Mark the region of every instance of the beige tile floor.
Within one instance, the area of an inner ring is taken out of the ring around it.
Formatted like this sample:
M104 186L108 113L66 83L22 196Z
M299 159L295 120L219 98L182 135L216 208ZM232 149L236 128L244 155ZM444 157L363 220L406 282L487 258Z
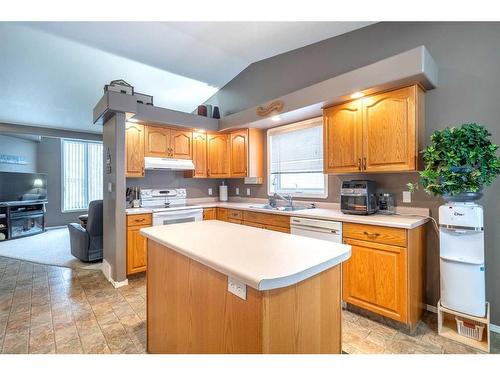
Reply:
M2 353L145 353L146 334L145 277L129 279L129 285L115 290L105 279L100 271L66 268L36 264L0 257L0 348Z
M144 353L146 346L146 332L145 279L144 275L129 279L129 285L115 290L105 279L100 271L68 268L36 264L0 257L0 352L5 353ZM427 312L413 337L348 311L343 312L343 350L350 354L367 353L477 353L472 349L436 335L436 316ZM500 353L500 335L492 334L493 352Z

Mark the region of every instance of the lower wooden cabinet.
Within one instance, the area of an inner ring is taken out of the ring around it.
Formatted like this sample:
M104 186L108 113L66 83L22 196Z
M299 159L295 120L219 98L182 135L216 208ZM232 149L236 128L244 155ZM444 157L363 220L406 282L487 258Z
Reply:
M288 216L276 214L269 214L249 211L221 208L217 208L216 214L217 220L226 221L237 224L239 224L286 233L290 233L290 219Z
M151 226L151 214L145 214L143 215L131 215L127 217L127 271L127 275L133 274L146 271L147 265L147 239L140 234L140 229Z
M344 263L343 272L343 295L345 301L401 322L406 322L407 308L406 301L407 295L406 291L407 287L406 248L350 239L345 239L344 243L352 246L352 254L350 260Z
M228 221L228 209L224 208L221 208L217 207L216 212L216 219L222 221Z
M204 208L203 211L203 220L215 220L216 218L216 208Z
M343 223L343 229L344 235L343 242L352 246L352 254L350 259L343 263L343 300L348 303L390 318L405 324L414 331L422 313L424 286L425 243L425 225L410 230L348 223Z

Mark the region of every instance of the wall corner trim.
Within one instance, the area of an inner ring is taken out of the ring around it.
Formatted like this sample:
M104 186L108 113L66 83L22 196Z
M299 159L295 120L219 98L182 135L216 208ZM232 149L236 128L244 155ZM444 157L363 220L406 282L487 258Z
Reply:
M107 280L112 284L114 288L119 288L128 285L128 279L126 279L122 281L116 281L112 279L111 274L111 265L105 260L107 259L103 259L102 267L101 270Z

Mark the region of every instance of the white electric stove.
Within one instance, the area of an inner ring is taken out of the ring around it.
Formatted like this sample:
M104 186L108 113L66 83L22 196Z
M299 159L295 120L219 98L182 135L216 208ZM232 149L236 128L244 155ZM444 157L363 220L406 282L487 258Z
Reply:
M203 208L198 205L191 205L186 203L186 189L182 188L178 189L142 189L140 194L141 202L141 207L151 209L153 213L153 226L195 221L201 221L203 217Z

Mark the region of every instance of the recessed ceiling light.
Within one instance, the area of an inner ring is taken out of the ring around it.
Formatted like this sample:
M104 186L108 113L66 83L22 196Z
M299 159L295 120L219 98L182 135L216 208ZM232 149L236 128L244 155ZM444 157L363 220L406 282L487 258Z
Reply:
M272 121L277 122L281 120L280 116L278 115L273 116L271 117Z
M195 129L196 132L200 133L204 133L207 131L204 129Z
M365 94L362 92L357 91L359 92L354 92L351 96L352 99L355 99L363 97Z
M128 119L129 122L136 123L140 121L134 118L132 118Z

